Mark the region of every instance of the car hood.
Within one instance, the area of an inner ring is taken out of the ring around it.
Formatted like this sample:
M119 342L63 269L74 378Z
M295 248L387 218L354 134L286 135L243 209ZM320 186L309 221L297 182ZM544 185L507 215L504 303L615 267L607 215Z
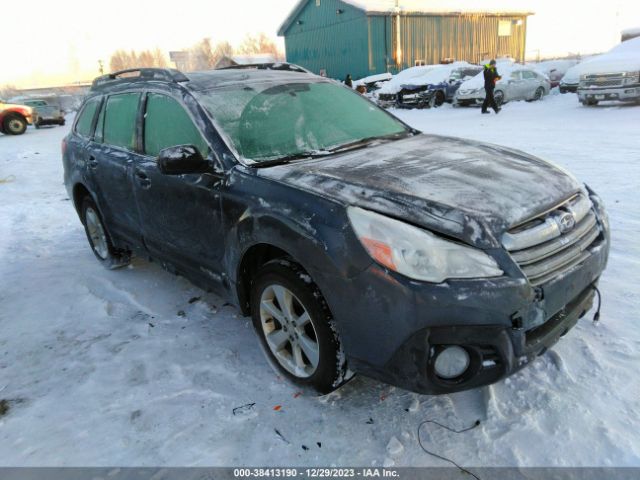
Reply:
M549 209L584 188L573 177L558 167L522 152L494 145L450 137L419 134L408 138L333 156L258 169L258 175L333 199L347 205L356 205L390 215L460 239L472 244L486 248L498 246L500 237L505 230Z

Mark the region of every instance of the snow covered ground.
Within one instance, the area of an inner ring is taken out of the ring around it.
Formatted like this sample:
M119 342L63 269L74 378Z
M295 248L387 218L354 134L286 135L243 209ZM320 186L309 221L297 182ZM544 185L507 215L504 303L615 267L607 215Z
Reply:
M585 318L554 349L508 380L484 389L439 397L421 396L359 377L331 396L320 398L300 394L267 366L249 322L221 300L141 259L125 270L105 271L95 260L62 183L60 141L69 127L32 130L19 137L0 136L0 466L124 465L376 465L417 466L448 465L424 453L417 443L418 423L429 418L460 430L480 418L480 427L459 435L427 424L420 433L426 447L466 466L611 466L640 466L640 322L636 316L640 305L640 136L640 106L607 105L594 108L580 107L574 95L556 95L537 103L507 104L500 115L480 115L479 109L454 109L448 105L434 110L396 112L409 123L428 132L469 137L519 148L564 165L603 196L612 218L613 242L610 263L601 283L604 302L600 325Z

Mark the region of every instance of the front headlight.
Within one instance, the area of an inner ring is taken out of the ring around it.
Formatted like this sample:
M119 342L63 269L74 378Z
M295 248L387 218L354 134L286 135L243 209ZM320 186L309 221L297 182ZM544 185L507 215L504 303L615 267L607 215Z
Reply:
M373 212L356 207L349 207L347 212L354 231L362 244L373 259L389 269L413 279L436 283L440 283L447 279L462 278L497 277L503 274L494 259L480 250L443 239L427 231Z
M622 85L630 85L638 83L640 83L640 72L628 72L624 74L623 75Z
M598 219L606 231L609 232L610 230L610 225L609 218L603 203L602 199L592 190L587 186L588 193L593 204Z

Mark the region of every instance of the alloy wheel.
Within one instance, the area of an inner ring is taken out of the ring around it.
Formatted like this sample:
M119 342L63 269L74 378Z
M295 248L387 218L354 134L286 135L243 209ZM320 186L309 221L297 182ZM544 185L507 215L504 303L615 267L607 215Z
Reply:
M273 284L268 286L263 290L260 301L260 320L266 342L269 348L278 362L286 371L299 378L307 378L312 376L318 368L320 357L318 338L313 322L307 310L300 300L288 289L281 285Z
M93 248L96 253L101 259L106 260L108 256L108 244L105 232L99 217L92 207L86 207L85 217L86 225Z

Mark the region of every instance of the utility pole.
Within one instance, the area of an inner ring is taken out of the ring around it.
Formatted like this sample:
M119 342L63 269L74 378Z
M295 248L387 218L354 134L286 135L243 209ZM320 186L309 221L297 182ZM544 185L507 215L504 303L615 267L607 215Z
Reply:
M100 75L103 75L104 73L103 61L102 60L98 60L99 70Z

